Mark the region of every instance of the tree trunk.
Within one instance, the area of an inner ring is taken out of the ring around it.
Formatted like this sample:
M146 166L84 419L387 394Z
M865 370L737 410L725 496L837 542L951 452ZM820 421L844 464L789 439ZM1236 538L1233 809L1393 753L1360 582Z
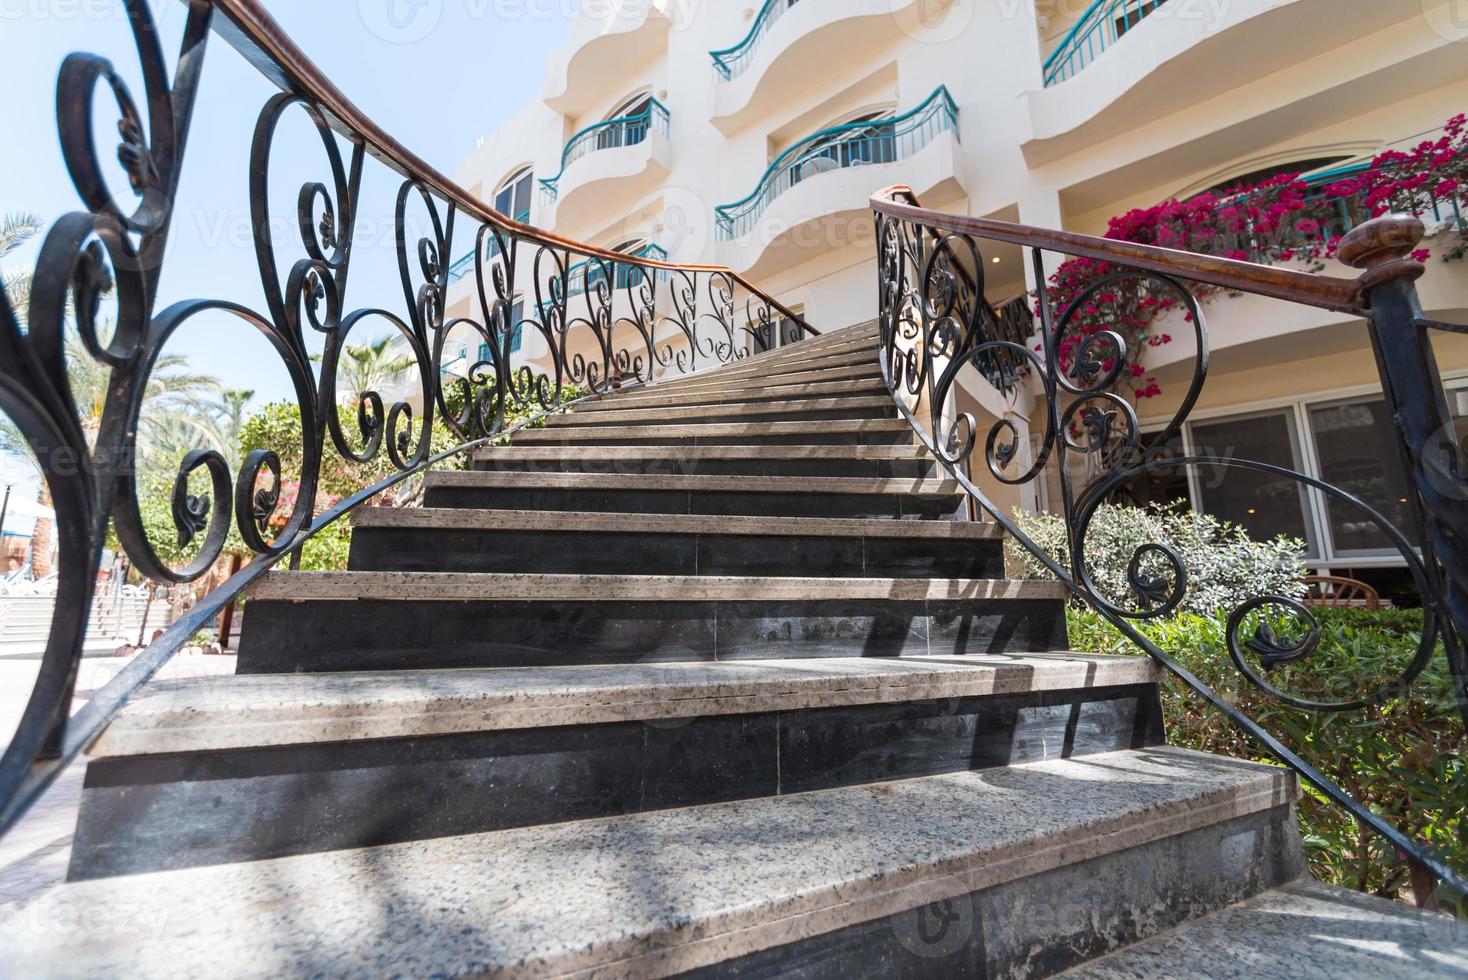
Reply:
M35 524L31 542L31 564L33 577L39 580L51 574L53 570L52 552L54 536L54 518L38 518ZM54 505L48 484L42 479L37 499L39 505L50 508Z

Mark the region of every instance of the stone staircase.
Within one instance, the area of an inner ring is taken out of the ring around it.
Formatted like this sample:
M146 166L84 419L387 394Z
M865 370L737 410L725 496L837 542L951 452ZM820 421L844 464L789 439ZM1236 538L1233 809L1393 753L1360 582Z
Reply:
M1086 976L1424 976L1468 969L1468 946L1448 921L1305 882L1289 772L1166 747L1152 661L1068 654L1060 586L1004 579L1003 541L993 525L971 522L963 494L915 444L880 381L874 327L864 325L655 388L614 394L478 455L475 470L429 477L423 510L366 509L356 515L349 573L271 573L247 605L237 676L156 686L125 710L91 749L69 883L0 920L7 976L365 976L1035 977L1077 968ZM1349 926L1370 920L1369 938L1349 942ZM1204 941L1233 959L1201 957Z

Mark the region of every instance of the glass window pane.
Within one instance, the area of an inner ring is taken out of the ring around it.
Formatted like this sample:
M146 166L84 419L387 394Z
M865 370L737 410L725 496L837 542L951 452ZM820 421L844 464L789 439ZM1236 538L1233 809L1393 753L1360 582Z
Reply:
M1309 415L1323 480L1377 509L1412 541L1414 537L1408 499L1408 486L1400 465L1394 424L1384 400L1370 402L1312 408ZM1326 497L1326 511L1336 555L1394 551L1387 537L1355 509Z
M1160 505L1165 506L1180 502L1184 507L1191 508L1191 499L1187 470L1181 467L1154 466L1120 486L1112 494L1112 503L1136 506ZM1164 446L1158 445L1161 433L1142 435L1140 447L1147 463L1158 463L1184 455L1181 438L1176 436Z
M1196 475L1202 511L1245 528L1254 539L1264 541L1283 534L1310 542L1309 555L1318 557L1318 549L1311 533L1307 490L1300 482L1257 470L1219 466L1199 466ZM1191 427L1193 455L1232 458L1269 464L1298 471L1300 467L1292 415L1282 412L1244 418L1195 423Z

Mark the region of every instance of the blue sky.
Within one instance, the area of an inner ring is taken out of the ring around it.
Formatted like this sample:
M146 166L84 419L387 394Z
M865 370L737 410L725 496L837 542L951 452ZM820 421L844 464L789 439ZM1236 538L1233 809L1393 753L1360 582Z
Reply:
M473 150L476 140L491 132L542 89L546 56L565 41L578 0L265 0L266 7L310 58L388 132L440 171L449 173ZM250 229L247 187L251 138L258 113L275 89L216 35L210 41L157 308L190 298L230 299L265 312ZM141 106L143 89L121 0L21 0L0 6L0 73L6 93L7 160L0 174L0 213L27 211L49 223L80 206L62 162L55 122L55 79L65 55L79 49L108 57ZM187 356L192 370L216 376L228 387L256 390L255 406L292 396L289 378L266 340L244 324L217 313L190 320L169 343L166 352ZM404 309L393 241L393 214L399 179L368 158L346 308L384 307L400 314ZM329 182L325 151L302 113L294 111L282 125L271 156L270 198L282 271L304 255L293 227L296 195L305 180ZM172 63L182 31L186 6L179 0L149 0ZM114 156L116 112L104 89L94 106L99 156L107 162ZM36 242L7 259L7 272L33 262ZM352 341L372 340L388 328L370 320L360 325ZM128 189L120 168L114 168L112 185L125 203ZM473 239L461 228L452 252L467 251ZM309 335L307 343L319 352L322 338ZM33 480L16 491L33 495Z
M266 6L309 57L387 131L440 171L449 172L489 133L541 90L546 55L565 41L574 0L266 0ZM274 89L218 37L211 37L158 306L188 297L228 298L264 311L250 232L247 186L250 142L257 114ZM28 211L48 222L79 205L61 161L54 119L56 68L68 52L81 48L110 58L141 103L142 86L120 0L26 0L0 8L0 72L5 73L9 153L0 180L0 212ZM229 386L256 389L260 401L289 397L289 380L263 340L242 323L208 315L186 325L167 349L188 356L194 369L217 376ZM347 309L378 306L402 311L392 230L398 178L368 159ZM282 126L271 157L271 203L282 269L303 256L293 227L296 194L304 180L330 181L325 152L301 112L295 110ZM150 0L172 58L186 12L181 0ZM111 160L116 117L105 91L95 114L100 157ZM352 340L366 339L383 327L364 323ZM454 252L467 250L470 239L461 231ZM115 186L128 191L119 169ZM30 250L11 259L33 260Z

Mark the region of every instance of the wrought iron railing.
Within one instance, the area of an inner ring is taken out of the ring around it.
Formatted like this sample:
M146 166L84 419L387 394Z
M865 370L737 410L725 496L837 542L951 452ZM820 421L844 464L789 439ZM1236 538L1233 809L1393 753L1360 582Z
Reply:
M729 81L741 75L748 69L763 40L789 9L796 5L799 0L767 0L753 21L750 31L739 43L729 48L710 52L717 78Z
M1061 41L1044 63L1044 84L1048 87L1073 77L1095 60L1122 36L1163 5L1168 0L1095 0Z
M597 151L639 145L647 140L649 133L658 133L667 138L670 131L670 115L668 109L654 97L645 111L636 114L603 121L587 127L572 136L563 149L560 170L556 175L539 181L543 199L551 203L558 199L560 181L571 164Z
M201 628L323 528L392 487L505 434L507 409L527 405L540 416L567 408L571 386L599 394L747 357L770 322L790 322L802 337L816 333L797 315L725 267L676 264L600 250L512 221L396 143L328 81L254 0L191 0L172 73L147 0L121 0L141 68L145 113L109 61L90 54L72 54L60 68L56 97L59 141L82 207L52 223L37 253L25 320L0 288L0 405L40 466L54 502L59 546L57 605L34 690L0 764L0 832L8 828L137 691ZM301 422L299 490L288 505L279 453L266 448L247 454L236 473L216 450L190 451L178 465L169 502L179 546L194 556L179 568L160 560L141 513L136 470L138 422L162 348L179 329L204 314L265 336L277 356L260 367L288 372ZM205 52L216 36L233 46L281 92L265 100L255 120L248 172L254 249L264 309L212 298L183 300L158 311L157 293L192 125ZM104 545L112 529L138 572L162 583L195 582L215 567L232 526L256 557L136 656L73 716L70 710ZM347 287L366 166L381 163L399 180L393 206L403 304L395 309L353 307ZM368 390L354 400L358 433L349 438L338 412L337 368L355 329L373 320L391 327L410 351L424 403L418 411ZM289 223L271 222L271 161L286 119L308 123L323 176L300 187ZM394 472L318 514L320 473L329 453L350 464L377 462L386 453ZM446 316L449 247L463 222L473 229L476 309L452 320ZM77 356L111 374L95 425L82 426L69 378L68 360ZM578 261L606 271L630 264L648 273L622 290L590 289L572 301L567 276ZM512 357L510 311L517 292L531 298L520 326L541 336L550 355L537 363ZM466 332L483 341L489 356L462 377L445 378L437 368ZM435 418L463 441L444 453L429 450ZM306 343L313 331L325 342L318 373ZM122 162L128 184L109 184L108 157ZM110 306L112 329L99 329L103 302ZM190 477L207 476L207 490L191 489Z
M610 288L614 291L624 291L628 288L640 285L648 274L640 266L625 262L614 263L610 273L605 263L585 261L572 266L568 271L568 292L573 297L582 295L590 289L594 290L610 280ZM624 254L638 258L651 258L666 262L669 254L662 247L649 242L640 248ZM656 272L657 279L666 281L666 275Z
M813 133L781 153L769 166L750 195L740 201L715 208L718 236L722 240L738 240L749 234L774 200L801 182L822 173L847 168L890 163L912 157L944 132L958 133L958 109L946 86L940 86L919 107L894 118L861 121L835 126Z
M448 281L452 284L473 273L476 267L476 253L472 251L462 256L449 267ZM485 260L492 261L498 256L499 241L492 238L485 246ZM513 220L520 224L527 224L531 218L528 209L513 216Z
M1321 494L1381 532L1410 574L1423 609L1423 629L1403 653L1396 677L1332 679L1327 693L1291 687L1326 642L1320 621L1297 595L1257 594L1237 603L1228 618L1226 647L1242 678L1272 704L1340 717L1425 695L1412 686L1442 646L1458 712L1468 725L1468 662L1461 640L1468 626L1468 476L1432 351L1432 331L1468 332L1468 327L1425 321L1413 286L1424 267L1409 257L1425 232L1419 219L1399 215L1359 225L1339 248L1342 260L1364 271L1359 279L1343 279L1094 237L924 210L907 188L896 187L873 196L879 250L881 361L888 386L917 435L983 510L1091 609L1335 804L1461 898L1465 880L1436 853L1347 792L1350 759L1310 760L1183 666L1178 651L1164 650L1139 627L1175 613L1196 587L1173 541L1131 541L1126 594L1100 588L1093 569L1108 557L1088 549L1088 533L1100 508L1131 480L1193 471L1264 473ZM1244 458L1144 453L1138 418L1130 400L1115 390L1130 365L1123 327L1093 321L1097 295L1134 286L1181 306L1196 344L1192 376L1171 420L1150 445L1166 447L1180 434L1208 379L1209 345L1205 313L1187 283L1365 317L1400 438L1400 463L1412 486L1412 528L1400 529L1355 495L1304 474ZM985 247L1018 244L1031 252L1040 321L1041 346L992 333L991 308L984 297ZM958 380L969 370L987 374L996 354L1023 364L1035 398L1033 451L1015 421L1000 418L985 436L974 416L957 409ZM1049 471L1058 480L1067 546L1058 554L1044 550L972 480L970 466L1008 488L1031 484ZM1101 263L1095 283L1057 309L1047 290L1046 254ZM1084 486L1073 482L1077 468L1100 474ZM1408 534L1431 545L1419 552Z

